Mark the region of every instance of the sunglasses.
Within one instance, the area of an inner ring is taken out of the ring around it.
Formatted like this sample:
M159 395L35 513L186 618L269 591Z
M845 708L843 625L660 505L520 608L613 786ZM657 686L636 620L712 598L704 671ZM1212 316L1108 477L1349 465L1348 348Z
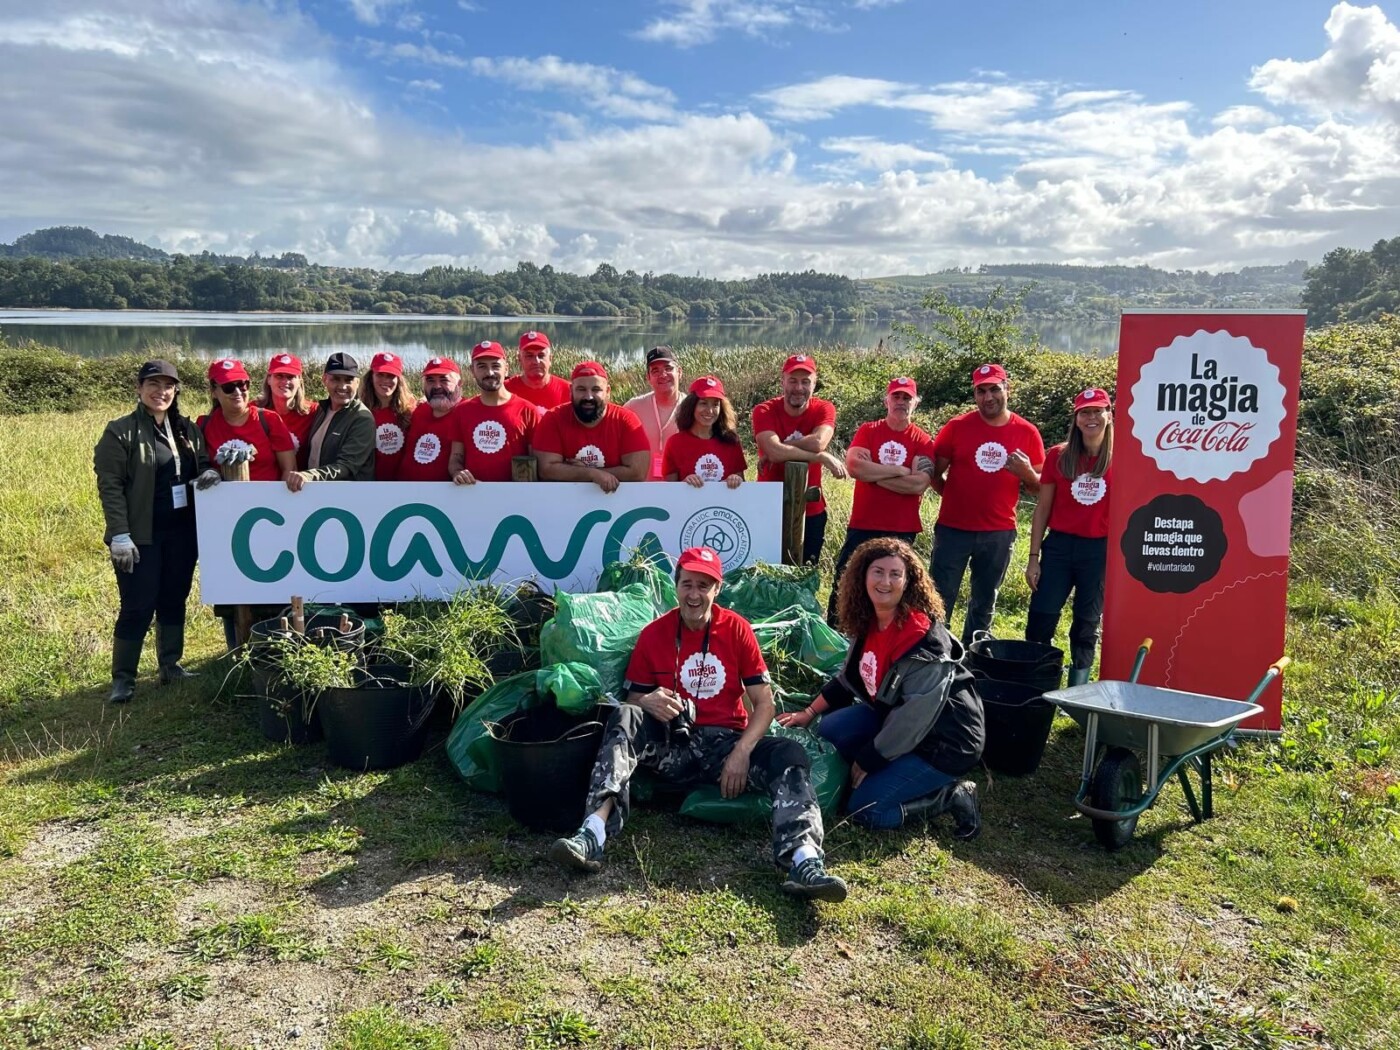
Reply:
M227 382L220 384L220 390L225 394L232 394L236 391L241 390L245 392L249 390L250 386L250 382L246 380L240 381Z

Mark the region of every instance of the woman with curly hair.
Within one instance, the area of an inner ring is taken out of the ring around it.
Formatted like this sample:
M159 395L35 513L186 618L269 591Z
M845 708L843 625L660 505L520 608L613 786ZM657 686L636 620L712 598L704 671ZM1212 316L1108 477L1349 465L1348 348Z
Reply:
M818 730L851 765L851 792L846 808L856 823L875 830L897 828L916 812L952 812L957 838L970 839L981 831L975 783L961 778L979 762L984 741L983 707L971 674L961 664L962 646L945 630L943 605L920 558L909 544L892 537L879 537L859 545L848 562L840 581L839 618L841 632L855 640L843 669L829 681L806 709L778 717L783 726L808 726L821 714Z
M737 488L742 482L747 463L737 432L737 417L720 379L711 374L694 380L676 412L677 433L668 438L665 444L661 472L662 479L668 481L682 480L696 488L710 481L722 481L730 488Z
M375 354L360 384L363 403L372 411L375 425L376 451L374 481L394 481L406 447L406 436L417 402L403 380L403 362L401 357L389 351L382 351Z

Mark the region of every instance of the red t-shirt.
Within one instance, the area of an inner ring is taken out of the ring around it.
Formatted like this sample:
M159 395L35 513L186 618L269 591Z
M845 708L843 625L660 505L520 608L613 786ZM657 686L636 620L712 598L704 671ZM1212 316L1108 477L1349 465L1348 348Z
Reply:
M950 460L939 510L938 524L970 531L1014 530L1021 482L1005 466L1012 452L1019 450L1025 453L1034 469L1041 470L1045 456L1041 435L1034 425L1014 413L1004 426L990 426L976 410L952 418L941 428L934 441L935 455Z
M849 526L856 529L914 533L922 531L919 509L921 496L896 493L873 482L856 480ZM912 424L902 431L895 431L884 419L860 425L852 441L851 448L867 448L874 463L913 468L916 456L933 457L933 440L924 430Z
M533 449L561 454L566 460L576 460L581 464L597 468L621 466L623 455L636 452L650 453L650 446L644 429L635 415L621 406L608 404L602 417L593 427L586 427L574 417L572 404L564 404L549 411L536 427Z
M440 418L434 416L431 406L425 403L416 408L411 419L405 442L405 450L397 468L396 481L450 481L449 466L452 443L462 440L459 419L459 405Z
M1054 485L1049 522L1049 530L1089 538L1099 538L1108 536L1109 491L1112 473L1111 463L1102 478L1095 478L1089 471L1093 461L1081 461L1081 470L1073 480L1065 478L1059 468L1059 461L1067 445L1062 443L1047 450L1041 482Z
M784 398L778 397L757 405L751 414L752 430L755 436L766 431L773 431L781 442L810 435L820 426L834 426L836 417L834 406L831 402L812 397L802 413L796 416L790 415L784 406ZM784 481L785 463L768 463L760 454L758 481ZM821 487L822 465L812 462L808 472L808 485ZM811 516L821 513L827 507L823 497L806 505L806 515Z
M281 481L281 471L277 463L276 452L295 451L292 435L276 412L261 410L257 405L249 405L249 417L239 426L233 427L218 408L198 421L204 435L211 464L220 447L231 442L256 449L256 455L249 464L249 481ZM259 415L267 424L266 431Z
M293 450L299 454L303 446L308 443L315 412L314 408L310 413L297 413L293 412L279 413L268 409L270 414L279 416L291 435L293 443Z
M860 676L869 698L874 698L884 677L891 665L927 634L931 626L930 618L921 611L913 610L901 627L893 622L884 629L875 628L867 630L858 664Z
M692 474L697 474L705 482L721 482L731 474L744 474L747 463L741 444L724 442L714 438L700 438L687 431L676 433L667 439L663 452L662 477L675 473L682 482Z
M703 653L707 631L683 629L678 609L672 610L646 626L640 633L626 672L629 689L644 692L666 686L696 703L696 725L711 725L743 730L748 724L748 712L743 703L745 687L767 681L767 668L749 621L733 611L716 605L712 609L707 650ZM678 645L677 630L682 627Z
M376 429L376 448L375 481L394 481L406 447L406 435L404 429L399 425L397 413L392 408L383 407L372 410Z
M465 467L480 482L504 482L512 480L512 457L528 454L539 417L538 407L520 397L513 397L503 405L486 406L478 396L463 402L457 410L460 436L465 448Z
M557 376L550 376L543 388L533 388L528 385L523 375L513 375L506 379L504 385L509 392L548 410L571 402L571 387L569 381Z

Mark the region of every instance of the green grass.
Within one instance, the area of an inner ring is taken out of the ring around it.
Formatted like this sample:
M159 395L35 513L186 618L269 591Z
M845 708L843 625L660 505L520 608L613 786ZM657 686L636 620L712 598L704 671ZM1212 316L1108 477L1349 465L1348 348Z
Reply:
M148 661L133 705L117 712L103 703L114 594L90 472L91 447L110 412L7 418L0 511L0 933L0 1047L241 1047L290 1027L271 988L302 1004L300 1045L345 1048L516 1046L716 1047L1384 1047L1400 1043L1400 612L1389 571L1332 573L1340 558L1388 567L1393 520L1365 533L1339 504L1333 536L1315 515L1290 595L1284 736L1243 746L1218 762L1216 820L1192 826L1175 785L1143 817L1136 841L1117 855L1101 851L1072 807L1082 736L1059 719L1040 772L1026 779L981 776L986 833L974 843L953 843L943 821L875 835L838 822L828 833L829 861L853 886L847 905L806 907L782 896L767 863L763 828L703 826L640 808L597 878L564 877L543 860L548 839L516 828L497 799L467 793L436 743L411 767L359 775L329 767L317 745L296 749L265 742L235 682L221 693L220 630L207 610L191 605L190 665L204 674L189 684L160 690ZM1018 636L1029 594L1013 571L999 604L997 633ZM826 575L849 507L848 489L832 483Z

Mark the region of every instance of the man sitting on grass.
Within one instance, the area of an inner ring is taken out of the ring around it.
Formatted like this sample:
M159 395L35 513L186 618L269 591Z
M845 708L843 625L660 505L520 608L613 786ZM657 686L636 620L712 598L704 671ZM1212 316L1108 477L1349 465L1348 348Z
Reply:
M555 841L548 856L563 866L589 872L600 869L606 837L618 834L630 810L629 781L639 765L681 786L718 782L724 798L736 798L747 788L767 792L773 800L773 860L788 874L781 889L796 896L840 903L848 895L844 881L825 871L822 851L823 827L820 809L811 782L808 755L794 740L766 735L776 711L765 663L749 622L735 612L715 605L722 578L721 558L709 547L695 547L679 555L676 578L679 608L662 615L642 630L627 669L626 698L609 719L592 774L586 806L589 815L575 835Z

